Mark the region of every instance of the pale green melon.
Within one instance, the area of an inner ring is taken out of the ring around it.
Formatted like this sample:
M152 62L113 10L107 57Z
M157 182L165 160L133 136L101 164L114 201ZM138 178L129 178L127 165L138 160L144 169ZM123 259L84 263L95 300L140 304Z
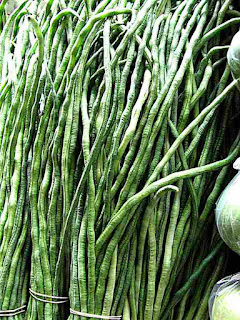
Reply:
M238 287L228 287L219 292L214 301L212 312L212 320L239 320L240 318L240 288Z
M222 238L227 245L234 251L240 255L240 176L238 173L226 188L221 195L218 201L216 208L216 221L219 232Z

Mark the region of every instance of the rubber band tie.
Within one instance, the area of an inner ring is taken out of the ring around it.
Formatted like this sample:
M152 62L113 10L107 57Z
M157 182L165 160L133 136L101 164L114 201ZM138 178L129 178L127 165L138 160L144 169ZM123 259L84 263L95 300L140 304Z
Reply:
M49 296L51 295L42 294L34 291L30 288L29 291L31 296L36 300L42 302L54 304L60 304L65 303L69 301L69 298L67 297ZM52 299L58 300L59 301L46 300L38 297L42 297Z
M15 316L17 315L25 312L26 305L23 306L12 310L0 310L0 317L6 317Z
M71 314L80 316L88 318L102 319L113 320L121 320L122 318L122 316L104 316L92 314L76 311L70 308L70 312Z

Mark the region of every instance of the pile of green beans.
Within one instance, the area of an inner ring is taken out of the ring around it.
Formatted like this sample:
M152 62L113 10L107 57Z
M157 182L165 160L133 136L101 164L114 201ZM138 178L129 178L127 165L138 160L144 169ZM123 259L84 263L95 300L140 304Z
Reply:
M7 17L5 0L0 3L0 28L1 36L0 59L0 311L11 310L27 305L26 312L12 317L21 320L75 320L88 318L70 313L70 308L78 312L104 316L122 315L122 320L208 320L207 305L211 290L216 281L223 276L227 266L228 252L219 237L214 224L213 213L216 200L231 177L231 164L240 153L239 110L239 93L236 88L237 79L232 79L226 56L232 37L239 30L240 14L233 0L99 0L34 0L24 1ZM69 297L69 303L58 304L57 297ZM29 294L29 289L39 294L44 302Z

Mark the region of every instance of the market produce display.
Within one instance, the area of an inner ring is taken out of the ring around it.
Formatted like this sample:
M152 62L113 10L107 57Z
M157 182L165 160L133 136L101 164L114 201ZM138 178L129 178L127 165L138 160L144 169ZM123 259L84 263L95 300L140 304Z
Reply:
M231 164L240 154L239 118L240 104L238 86L238 50L229 47L234 36L237 43L240 20L239 5L232 0L171 0L76 0L20 1L9 16L6 9L7 0L0 3L0 29L1 35L0 58L0 317L6 319L48 320L55 319L192 320L208 320L208 301L213 286L225 273L229 252L218 234L214 219L215 202L232 176Z

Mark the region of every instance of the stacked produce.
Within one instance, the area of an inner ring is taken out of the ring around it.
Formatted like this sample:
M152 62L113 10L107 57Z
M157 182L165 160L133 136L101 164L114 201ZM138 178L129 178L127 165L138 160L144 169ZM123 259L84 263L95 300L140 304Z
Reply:
M224 190L217 201L215 213L216 224L219 232L222 239L227 245L230 248L239 255L240 253L239 230L239 213L240 207L239 194L240 180L239 171ZM229 320L239 319L240 313L240 308L239 304L240 300L240 276L238 272L237 274L226 277L216 283L213 288L209 300L209 309L210 319L215 320L222 320L220 319ZM232 39L227 55L228 63L234 79L239 79L240 53L239 41L240 37L240 31L238 31ZM240 170L240 157L233 164L233 169ZM239 84L237 84L238 90L239 88Z
M203 0L170 1L166 0L106 0L98 1L51 0L47 1L25 1L7 18L4 0L0 6L1 28L0 87L0 314L21 319L95 319L98 315L102 319L170 319L208 319L208 299L214 283L225 273L227 252L214 226L213 213L215 202L229 179L229 166L240 153L238 75L232 73L227 61L227 51L240 22L240 12L233 1Z
M239 199L239 195L240 177L238 172L234 178L230 182L222 193L218 200L215 213L218 230L225 243L234 251L238 254L240 253L240 245L238 232L239 228L239 210L240 206ZM239 303L240 301L240 278L239 273L229 276L228 276L223 279L218 281L212 290L209 301L209 313L212 320L222 319L226 320L230 319L232 320L239 319L240 311ZM240 157L234 164L234 168L239 170L239 163ZM232 48L232 44L228 53L230 53Z

